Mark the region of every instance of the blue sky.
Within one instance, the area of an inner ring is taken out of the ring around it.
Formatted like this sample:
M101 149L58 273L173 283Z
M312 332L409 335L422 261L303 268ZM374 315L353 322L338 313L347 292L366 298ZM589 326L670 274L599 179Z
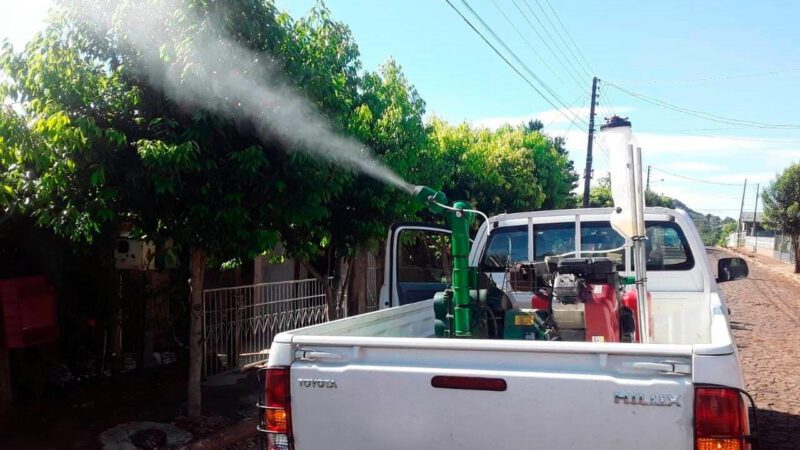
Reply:
M678 198L693 208L723 216L737 216L745 176L750 182L744 207L753 210L756 183L764 184L789 163L800 160L800 129L747 128L705 120L659 107L622 93L608 83L682 107L726 117L767 123L800 125L800 113L796 107L800 100L800 27L795 26L800 10L799 2L689 1L565 1L549 0L601 83L602 108L598 112L598 123L610 114L606 106L631 119L643 150L644 165L720 184L698 183L654 170L652 189ZM584 168L586 131L570 124L499 59L443 0L327 0L327 4L335 19L348 23L359 46L364 67L372 70L391 56L398 61L427 104L428 113L456 122L465 120L490 127L506 121L518 122L531 117L540 117L551 134L567 136L569 149L579 171ZM586 121L590 76L571 67L578 64L547 21L558 24L543 0L466 0L523 61L576 114ZM42 19L50 1L44 0L22 2L0 0L0 33L18 46L44 25ZM278 0L277 5L297 18L313 5L315 0ZM607 171L607 159L596 145L595 176ZM529 42L525 42L499 11L503 11ZM461 0L452 0L461 10L466 11ZM542 31L547 28L554 42Z

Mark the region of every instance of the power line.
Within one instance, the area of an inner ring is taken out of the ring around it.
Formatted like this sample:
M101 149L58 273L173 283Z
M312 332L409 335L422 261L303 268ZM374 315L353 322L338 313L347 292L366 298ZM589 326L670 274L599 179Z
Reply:
M585 125L587 123L575 115L571 117L557 106L543 93L501 52L476 28L458 8L456 8L450 0L445 1L486 44L516 73L541 97L549 104L563 115L570 122L577 120ZM539 83L546 86L532 71L505 43L471 7L465 0L461 0L464 5L470 10L473 15L504 49ZM569 111L569 108L565 105L561 99L555 96L556 101Z
M555 77L563 82L563 77L553 69L533 46L527 38L524 33L522 33L516 25L504 11L497 2L496 0L491 0L495 7L517 33L531 51ZM586 93L585 88L580 90L584 93Z
M715 139L741 141L753 142L776 143L796 144L800 146L800 140L780 139L736 136L729 136L705 134L688 134L678 133L679 136L694 137L701 137ZM670 130L638 130L642 133L662 133L667 132L676 133L678 131Z
M574 47L580 57L581 60L585 65L588 69L590 75L596 73L582 52L561 20L558 14L551 4L549 0L545 0L545 1L564 32Z
M564 70L575 82L581 89L586 90L584 82L580 80L580 76L576 77L575 75L559 57L555 50L551 47L547 40L532 23L526 14L519 5L516 0L511 0L512 2L523 18L540 39L545 46L564 69ZM544 28L542 23L535 14L526 1L525 5L540 25Z
M577 97L573 101L568 104L573 105L580 105L577 110L582 111L586 106L588 100L590 96L589 94L582 93ZM553 119L545 125L543 127L544 130L548 129L551 126L556 123L557 119ZM569 130L575 125L574 122L571 122L568 129ZM571 111L574 111L574 109L570 108Z
M577 64L578 68L583 71L586 76L593 77L593 74L591 70L587 71L581 64L580 60L575 54L560 32L551 19L549 14L542 6L539 0L534 0L534 1L544 17L549 24L552 29L563 45L567 50ZM565 58L565 59L570 60L562 51L561 53Z
M638 131L653 132L685 132L708 131L735 130L749 129L751 127L739 126L730 126L728 127L721 127L699 128L671 129L640 130Z
M628 95L645 101L654 105L710 121L733 125L747 126L761 128L786 129L800 129L800 125L794 124L775 124L742 119L729 118L710 113L678 106L659 99L631 91L613 83L606 82L607 85L611 86Z
M626 81L626 84L672 84L691 83L713 81L761 77L779 75L789 73L800 72L800 68L790 68L756 73L727 75L723 74L697 78L681 79L644 80L634 80Z
M600 100L600 103L605 105L605 107L606 111L611 112L611 115L617 115L616 111L614 107L608 99L606 98L607 94L602 90L601 86L597 88L601 90L601 92L598 96Z
M563 133L561 138L566 139L566 135L570 132L572 128L575 124L574 122L571 122L568 128ZM581 103L580 110L583 110L586 106L586 104L589 100L588 95L585 101Z
M535 4L541 12L543 16L563 45L559 45L549 32L546 26L542 26L548 36L556 47L559 52L575 71L580 74L582 73L587 76L592 77L593 75L590 70L587 72L580 62L580 61L569 46L551 19L549 14L542 6L539 0L534 0ZM562 48L566 48L572 58L572 61L566 54ZM576 65L571 64L573 59L576 63ZM528 0L524 1L529 5Z
M561 48L561 47L551 35L546 25L541 20L530 5L529 0L522 0L530 13L534 18L548 37L550 41L558 52L558 54L554 53L551 48L551 52L562 65L568 73L577 75L577 81L580 86L585 86L582 80L583 75L566 55ZM565 65L557 55L561 55L566 63ZM590 78L593 77L591 73L585 75ZM537 1L537 6L544 11L541 7Z
M717 185L726 186L738 186L742 185L738 183L729 183L717 182L706 180L699 179L691 177L684 175L678 174L662 169L658 168L654 166L651 166L653 170L655 170L669 175L688 180L701 183Z

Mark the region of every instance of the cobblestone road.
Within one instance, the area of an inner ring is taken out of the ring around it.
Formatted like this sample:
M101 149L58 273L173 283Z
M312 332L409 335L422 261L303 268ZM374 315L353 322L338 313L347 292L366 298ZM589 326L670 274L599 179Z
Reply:
M731 310L732 327L738 347L749 393L753 396L759 410L761 450L784 449L800 449L800 365L798 361L800 354L800 284L748 259L750 274L747 279L720 284L720 289L724 292Z

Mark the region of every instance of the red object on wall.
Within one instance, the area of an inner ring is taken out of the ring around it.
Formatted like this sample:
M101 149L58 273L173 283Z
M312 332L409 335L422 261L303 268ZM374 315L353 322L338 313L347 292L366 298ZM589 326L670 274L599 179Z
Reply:
M629 290L623 295L622 302L623 306L627 307L632 311L635 324L636 324L636 338L635 342L642 342L639 338L640 334L637 294L635 290ZM648 308L650 312L650 316L648 317L649 331L650 336L652 339L653 333L652 304L652 296L648 290L647 294Z
M591 297L587 296L584 305L585 322L586 332L586 341L613 342L620 342L619 304L615 287L608 284L595 284L587 287L591 293Z
M9 348L25 348L55 342L58 336L55 292L44 276L32 276L20 278L0 280L0 299L3 303L3 308L6 337Z

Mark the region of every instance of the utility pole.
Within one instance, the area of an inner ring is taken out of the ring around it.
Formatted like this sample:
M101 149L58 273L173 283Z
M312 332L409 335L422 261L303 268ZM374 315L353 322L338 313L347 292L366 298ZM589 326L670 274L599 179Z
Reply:
M756 218L757 212L758 200L760 184L757 184L754 211L753 218L753 224L752 233L754 237L754 253L757 253L757 236L756 232L757 222Z
M741 203L740 210L739 218L737 226L737 234L736 239L737 247L741 247L743 244L741 241L741 237L743 221L743 209L745 198L747 186L747 179L745 178L742 197Z
M645 192L646 192L650 191L650 187L649 189L650 183L651 169L651 165L648 165L646 183L646 187Z
M594 133L594 123L595 109L597 97L597 87L599 80L597 77L593 77L591 99L587 148L586 164L584 178L584 183L583 206L585 208L589 206L590 185L592 169L592 152Z

